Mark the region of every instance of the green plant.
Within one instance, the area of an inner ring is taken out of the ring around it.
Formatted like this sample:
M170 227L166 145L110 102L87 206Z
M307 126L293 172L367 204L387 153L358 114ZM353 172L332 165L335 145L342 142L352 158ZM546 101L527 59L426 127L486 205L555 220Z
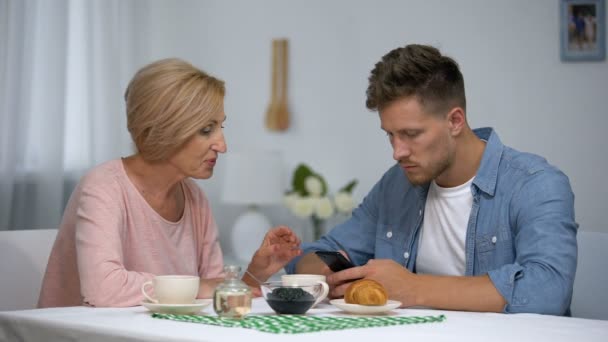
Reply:
M320 238L324 221L337 213L350 214L354 206L354 201L352 196L352 192L358 182L355 178L342 187L333 197L329 196L327 183L323 177L318 173L314 171L306 164L300 164L295 168L292 178L291 184L292 188L288 191L285 197L285 203L288 209L295 215L302 218L310 218L314 228L314 240Z

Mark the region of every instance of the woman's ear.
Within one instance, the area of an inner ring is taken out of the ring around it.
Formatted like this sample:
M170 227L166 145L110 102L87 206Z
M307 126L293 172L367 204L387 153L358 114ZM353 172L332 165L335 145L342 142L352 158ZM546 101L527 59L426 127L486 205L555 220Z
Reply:
M466 115L463 108L459 107L453 107L447 115L448 124L452 135L455 136L459 135L466 124Z

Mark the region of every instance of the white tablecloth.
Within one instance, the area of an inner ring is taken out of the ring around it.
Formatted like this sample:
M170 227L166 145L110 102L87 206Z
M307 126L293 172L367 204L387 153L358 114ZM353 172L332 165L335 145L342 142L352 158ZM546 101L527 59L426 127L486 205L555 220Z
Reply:
M527 341L608 342L608 321L528 314L510 314L478 313L415 309L397 309L390 314L408 316L446 315L446 321L439 323L431 323L298 334L293 335L265 333L250 329L222 327L152 318L150 312L145 307L115 308L71 307L4 312L0 312L0 341L185 341L324 341L345 342L365 340L381 342L396 341L463 341L467 342L476 341L484 342L493 341L523 342ZM308 315L346 315L341 311L328 303L324 303L309 311ZM252 314L273 313L262 298L256 298L253 303ZM214 315L212 307L208 306L201 312Z

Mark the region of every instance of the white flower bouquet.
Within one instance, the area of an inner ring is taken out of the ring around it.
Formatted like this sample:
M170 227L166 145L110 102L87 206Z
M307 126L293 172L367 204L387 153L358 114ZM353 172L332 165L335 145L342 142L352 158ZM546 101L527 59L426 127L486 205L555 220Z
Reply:
M327 183L321 175L315 172L305 164L300 164L294 171L292 179L292 189L287 192L284 199L286 207L296 216L302 218L310 218L314 229L313 238L315 240L321 238L324 222L337 213L350 214L354 206L354 201L352 196L352 192L357 183L357 180L352 180L339 190L333 197L329 196Z

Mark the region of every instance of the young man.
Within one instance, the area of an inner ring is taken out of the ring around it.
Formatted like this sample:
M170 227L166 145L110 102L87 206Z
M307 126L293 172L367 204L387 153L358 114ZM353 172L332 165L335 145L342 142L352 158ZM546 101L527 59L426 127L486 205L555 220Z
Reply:
M577 255L576 233L578 225L574 221L574 197L567 176L539 156L517 151L502 144L496 132L490 128L471 130L466 119L466 104L463 77L456 62L431 46L410 45L388 52L372 70L367 91L367 108L378 111L382 129L387 133L397 164L389 169L353 213L351 218L314 243L303 245L304 256L293 260L286 268L288 273L326 273L334 297L342 296L352 280L369 277L383 284L391 298L402 302L404 307L421 306L453 310L507 312L530 312L560 315L569 314ZM341 250L357 267L332 273L315 254L314 250Z

